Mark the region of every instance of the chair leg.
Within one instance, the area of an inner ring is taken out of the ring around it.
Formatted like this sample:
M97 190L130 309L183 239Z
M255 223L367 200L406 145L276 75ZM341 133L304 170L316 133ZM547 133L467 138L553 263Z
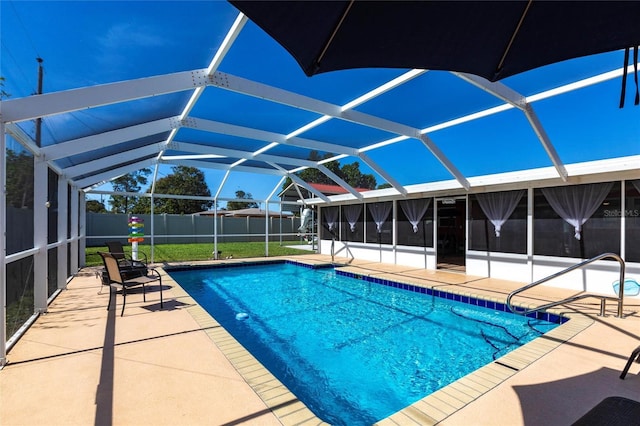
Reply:
M620 376L620 379L624 379L633 361L636 360L636 362L640 362L640 346L639 346L634 350L633 350L622 372Z
M163 297L162 280L160 275L159 280L160 290L161 304L160 302L161 310L163 307Z
M146 288L144 284L142 284L143 292L143 301L146 302Z
M123 286L123 291L122 289L123 297L123 303L121 313L121 318L123 315L126 303L126 286Z
M109 300L107 308L107 310L110 310L112 303L113 296L114 290L112 286L110 284L109 286Z

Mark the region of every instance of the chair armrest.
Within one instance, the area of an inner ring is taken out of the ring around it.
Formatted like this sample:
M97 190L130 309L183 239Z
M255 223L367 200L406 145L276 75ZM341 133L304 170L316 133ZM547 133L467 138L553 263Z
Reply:
M111 253L123 256L116 259L121 267L129 267L133 266L138 267L147 267L148 262L146 254L142 253L137 253L143 255L144 260L134 260L130 254L126 253Z

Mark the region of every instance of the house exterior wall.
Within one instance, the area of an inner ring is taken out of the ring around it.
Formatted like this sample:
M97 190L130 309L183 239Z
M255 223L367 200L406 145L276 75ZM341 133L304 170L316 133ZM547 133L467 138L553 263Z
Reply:
M534 214L534 188L530 187L525 196L526 211L520 214L520 221L526 220L526 253L509 253L496 250L469 250L469 235L465 240L464 271L469 275L502 279L528 283L542 279L562 271L596 254L583 257L543 255L536 253L533 242L535 238L540 243L541 234L551 239L539 247L552 247L556 244L566 244L567 238L574 238L572 225L564 232L572 234L568 237L564 234L539 231L536 236L536 226L547 226L549 219L543 218L537 223ZM340 219L339 232L334 243L334 254L337 260L356 259L430 269L437 269L438 240L437 228L434 224L434 247L367 243L367 218L366 212L361 219L365 225L358 224L358 229L365 229L364 242L342 241L343 233L348 232L348 226L344 226L344 219ZM625 206L625 200L633 190L628 182L615 180L610 194L603 204L608 207L593 219L591 233L587 237L593 247L616 246L618 240L620 249L612 252L625 258L625 253L631 245L626 242L635 238L638 226L635 211L640 199L636 193L632 194L631 206ZM560 276L544 284L549 286L588 292L593 292L615 296L612 284L620 279L620 264L614 260L600 260L585 267ZM625 262L626 278L633 278L640 283L640 259L636 259L637 254L630 255L633 259ZM397 241L398 224L398 208L394 208L386 221L393 224L393 242ZM320 253L331 254L331 241L321 232ZM466 195L467 204L466 229L470 229L469 195ZM612 214L621 210L627 214ZM540 194L538 190L535 195L540 199ZM435 209L433 201L429 208ZM397 203L398 199L389 198ZM610 207L610 201L616 206ZM375 202L382 201L378 197ZM349 203L339 203L343 206Z

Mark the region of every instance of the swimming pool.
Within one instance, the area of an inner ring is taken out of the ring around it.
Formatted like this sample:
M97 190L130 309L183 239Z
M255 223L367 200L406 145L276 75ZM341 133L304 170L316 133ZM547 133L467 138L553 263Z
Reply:
M332 424L371 424L403 408L553 328L555 324L462 303L420 292L396 288L389 282L374 283L339 275L333 268L315 270L290 264L270 264L257 266L169 271L170 275L227 330L319 417Z

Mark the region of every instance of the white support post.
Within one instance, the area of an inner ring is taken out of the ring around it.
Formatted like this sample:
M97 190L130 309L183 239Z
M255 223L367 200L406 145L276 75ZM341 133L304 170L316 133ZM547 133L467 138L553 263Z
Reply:
M280 209L279 220L279 245L282 246L283 244L283 228L282 223L283 225L282 218L282 208L283 204L282 202L282 198L280 198L279 205Z
M47 227L48 221L48 168L47 164L43 156L34 157L34 231L33 242L36 252L34 255L34 313L42 313L47 311L48 287L47 279L48 273L48 261L47 245L48 231Z
M620 191L621 195L621 216L620 245L620 255L622 259L626 259L626 197L626 193L625 189L626 185L626 181L622 179L621 183L621 187Z
M217 212L217 202L221 192L230 174L231 170L230 169L226 171L224 176L214 196L214 259L218 260L218 241ZM222 215L221 217L221 226L222 224Z
M367 243L367 215L368 217L367 211L368 211L366 203L363 203L363 210L362 208L363 216L363 241L366 245Z
M214 202L213 229L214 244L213 257L214 260L219 260L218 254L217 237L217 198L214 198Z
M71 189L70 204L71 208L69 213L70 217L71 236L70 249L72 255L70 259L70 273L74 274L79 271L80 263L83 267L85 263L86 231L86 202L84 192L80 191L78 187L73 186ZM82 193L82 197L79 195Z
M268 201L265 201L265 257L269 257L269 205Z
M155 259L154 258L155 234L155 225L154 202L154 196L152 191L150 199L150 225L151 229L150 232L151 255L150 262L154 263Z
M86 265L86 196L84 192L75 187L72 187L71 194L71 201L77 194L78 202L71 202L71 233L72 237L77 235L78 245L78 251L73 251L74 244L72 240L71 245L72 249L71 264L71 273ZM77 226L73 226L74 220L77 221Z
M533 233L534 219L533 215L534 197L534 188L528 188L527 193L527 197L528 201L527 204L527 257L528 269L530 274L529 278L529 282L534 282L533 260L534 246L533 240L534 236Z
M470 222L469 224L470 210L471 208L470 203L469 194L466 194L464 198L465 200L465 216L464 221L465 231L464 245L465 265L469 264L468 263L469 241L469 235L470 231L469 228Z
M156 163L155 165L151 187L150 195L150 237L151 252L150 261L153 264L155 260L154 256L155 252L155 222L154 205L154 201L155 187L157 182L157 178L159 171L160 164ZM166 231L166 225L165 228Z
M0 237L0 329L0 369L6 364L6 343L7 339L6 332L6 285L7 281L6 272L6 206L6 139L4 122L0 121Z
M394 264L397 264L397 205L398 201L393 199L392 204L392 244Z
M68 213L68 180L61 176L58 178L58 205L57 226L58 240L61 244L57 248L57 260L58 264L57 273L57 289L63 289L66 287L66 282L68 274L67 267L68 250L69 244L67 223Z

